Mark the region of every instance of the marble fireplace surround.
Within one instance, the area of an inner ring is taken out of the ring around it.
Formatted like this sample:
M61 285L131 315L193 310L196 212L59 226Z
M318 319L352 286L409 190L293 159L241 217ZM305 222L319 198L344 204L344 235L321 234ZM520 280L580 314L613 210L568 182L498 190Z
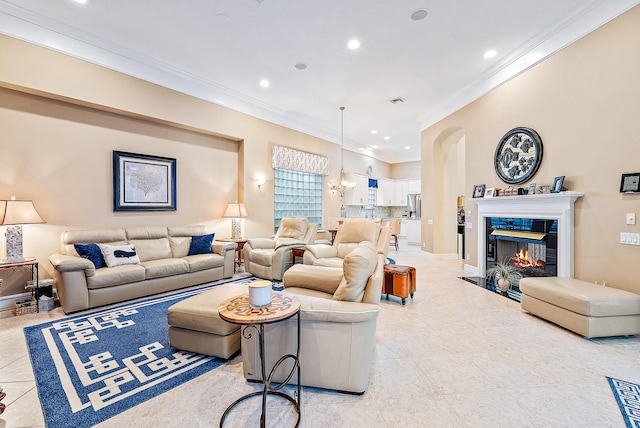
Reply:
M486 267L486 217L558 219L557 277L574 277L574 205L576 200L584 195L583 193L568 191L559 193L496 197L490 198L476 198L471 200L478 205L478 275L484 278Z

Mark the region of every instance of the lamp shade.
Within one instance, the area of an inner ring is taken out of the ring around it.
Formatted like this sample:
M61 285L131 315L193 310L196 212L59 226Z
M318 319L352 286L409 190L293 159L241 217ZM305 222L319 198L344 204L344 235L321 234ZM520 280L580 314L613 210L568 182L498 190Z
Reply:
M248 216L248 213L243 203L238 203L237 201L233 203L228 203L226 210L222 217L225 218L243 218Z
M46 223L37 212L32 201L30 200L0 200L0 225L17 225L43 223Z

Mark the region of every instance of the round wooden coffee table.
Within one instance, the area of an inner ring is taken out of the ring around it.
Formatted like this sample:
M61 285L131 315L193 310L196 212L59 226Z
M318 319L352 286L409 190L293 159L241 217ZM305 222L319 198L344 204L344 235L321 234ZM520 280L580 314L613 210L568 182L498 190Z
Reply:
M294 406L297 413L297 417L295 426L298 427L300 420L301 393L299 356L300 346L300 301L293 295L286 293L274 291L272 295L272 301L269 306L262 308L252 308L249 303L249 298L248 294L233 297L222 302L218 309L220 318L228 322L242 325L242 336L249 340L252 336L251 328L256 331L258 340L260 356L263 390L251 393L241 397L228 406L221 418L220 427L222 427L225 420L231 410L242 401L258 395L262 395L262 406L260 426L262 428L266 426L266 401L267 395L273 395L281 397L291 402ZM297 315L297 346L296 355L288 354L282 356L270 371L268 377L265 365L264 350L264 325L288 319ZM272 386L271 377L278 367L288 359L293 360L294 364L286 379L280 384ZM292 377L297 370L297 399L280 391Z

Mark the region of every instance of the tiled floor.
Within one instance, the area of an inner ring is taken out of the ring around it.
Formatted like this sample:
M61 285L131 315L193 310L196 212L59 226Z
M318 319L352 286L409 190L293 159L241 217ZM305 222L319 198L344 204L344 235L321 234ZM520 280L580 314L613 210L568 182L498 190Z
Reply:
M377 327L377 340L369 390L362 397L303 388L302 427L625 427L624 423L605 376L640 383L640 336L588 340L521 311L518 303L458 279L464 272L458 260L439 260L415 249L396 252L392 249L389 254L397 263L417 267L418 287L414 298L403 307L397 299L383 300ZM144 426L197 427L217 426L223 409L237 397L257 387L243 380L240 360L237 356L227 364L106 421L100 427L140 427ZM52 312L15 317L5 313L0 316L0 383L6 392L7 409L0 419L0 427L45 426L21 327L64 316L58 307ZM253 399L235 410L225 426L257 426L259 399ZM279 427L288 426L289 410L276 401L270 410L268 426Z

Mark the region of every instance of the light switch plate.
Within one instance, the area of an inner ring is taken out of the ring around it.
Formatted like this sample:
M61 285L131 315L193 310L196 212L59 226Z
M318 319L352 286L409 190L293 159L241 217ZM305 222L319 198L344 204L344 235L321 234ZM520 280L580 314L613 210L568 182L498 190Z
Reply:
M626 216L626 224L629 225L635 225L636 223L636 214L634 213L627 213Z
M473 228L473 226L471 222L466 222L466 228L471 229Z

